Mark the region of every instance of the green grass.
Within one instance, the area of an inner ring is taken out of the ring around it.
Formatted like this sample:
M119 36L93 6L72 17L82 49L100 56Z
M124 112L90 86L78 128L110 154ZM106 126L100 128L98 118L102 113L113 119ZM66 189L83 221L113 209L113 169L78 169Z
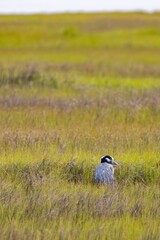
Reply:
M2 239L71 239L158 240L160 235L159 223L160 213L160 158L160 90L160 29L159 13L150 14L140 13L97 13L93 14L64 14L60 15L0 16L0 155L0 230ZM120 164L115 170L116 183L112 186L95 186L93 179L93 172L103 154L111 154Z

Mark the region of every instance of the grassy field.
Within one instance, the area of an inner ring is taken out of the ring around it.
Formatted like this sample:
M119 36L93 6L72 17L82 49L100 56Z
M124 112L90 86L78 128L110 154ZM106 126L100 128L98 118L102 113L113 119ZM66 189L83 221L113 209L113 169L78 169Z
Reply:
M35 15L25 16L0 16L0 188L0 239L39 239L82 239L95 240L99 239L130 240L159 240L160 232L159 224L160 220L160 59L160 13L149 14L141 13L97 13L91 14ZM116 182L114 186L95 186L93 182L93 172L101 156L106 154L112 155L120 164L115 171Z

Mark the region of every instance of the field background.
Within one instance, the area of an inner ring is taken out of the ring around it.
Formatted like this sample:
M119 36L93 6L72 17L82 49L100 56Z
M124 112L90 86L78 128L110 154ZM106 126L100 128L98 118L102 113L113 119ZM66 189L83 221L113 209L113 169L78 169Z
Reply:
M159 223L160 219L160 51L160 13L149 14L141 13L97 13L91 14L34 15L26 16L0 16L0 165L0 239L89 239L158 240L160 235ZM107 154L112 155L120 163L115 172L116 182L114 186L102 186L98 187L93 184L93 172L101 156Z

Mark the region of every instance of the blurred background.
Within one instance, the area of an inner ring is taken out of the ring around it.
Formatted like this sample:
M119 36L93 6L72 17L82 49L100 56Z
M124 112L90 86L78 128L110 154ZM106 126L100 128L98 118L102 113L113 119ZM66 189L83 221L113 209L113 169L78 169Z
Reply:
M33 0L35 1L29 0L25 0L21 1L17 0L1 0L0 3L0 12L3 13L23 13L45 12L47 13L60 12L83 11L150 11L148 12L157 11L160 9L160 2L156 0L151 1L149 0L140 0L142 1L134 0L135 1L124 0L120 1L116 0L108 1L102 0L96 1L98 0L91 1L93 0L86 0L88 1L83 0L76 2L73 0L61 0L57 1L47 0Z

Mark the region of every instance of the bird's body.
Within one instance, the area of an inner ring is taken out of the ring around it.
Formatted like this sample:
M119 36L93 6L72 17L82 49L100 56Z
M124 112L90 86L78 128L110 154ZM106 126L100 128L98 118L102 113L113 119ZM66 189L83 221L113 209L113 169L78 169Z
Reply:
M95 171L94 174L94 182L97 184L113 184L114 182L114 167L111 165L118 165L118 163L116 163L112 157L108 156L105 156L101 158L101 163L97 166Z
M99 184L100 183L105 184L107 183L112 184L114 181L114 170L113 166L106 163L102 163L98 165L95 171L94 176L95 183Z

